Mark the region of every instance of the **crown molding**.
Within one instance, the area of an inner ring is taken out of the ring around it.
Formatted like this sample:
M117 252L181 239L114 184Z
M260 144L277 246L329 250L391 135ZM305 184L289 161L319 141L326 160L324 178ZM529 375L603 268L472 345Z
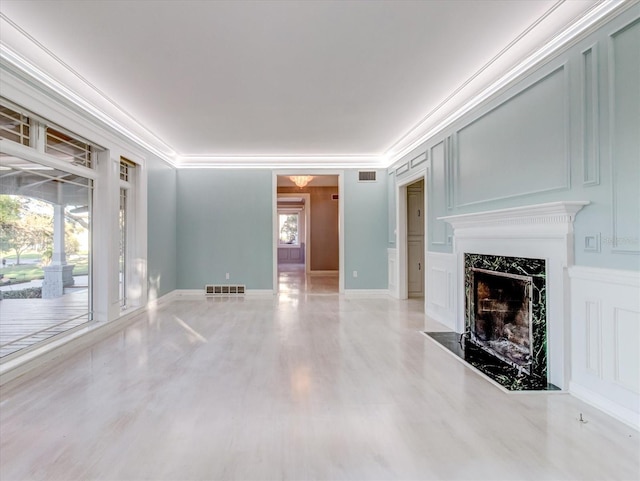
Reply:
M476 107L494 97L511 85L523 75L580 39L616 15L638 3L637 1L613 0L604 0L570 25L554 38L518 64L479 93L468 100L460 108L447 110L446 105L452 103L455 96L450 97L413 127L389 148L385 153L388 163L387 167L391 166L432 137L446 128ZM488 65L484 65L479 72L485 70Z
M124 110L105 94L7 17L0 12L0 25L21 37L23 42L35 48L53 62L68 79L74 79L85 89L82 93L72 90L68 85L49 74L4 44L0 42L0 59L2 63L25 78L51 92L75 109L81 111L92 121L102 125L177 168L387 168L471 110L495 95L511 84L524 73L555 54L564 47L619 12L635 5L637 1L605 0L597 5L545 45L480 93L467 101L463 106L452 112L445 109L451 97L403 135L382 154L344 155L299 155L229 156L212 154L192 155L180 154Z
M386 159L382 156L373 154L365 155L323 155L301 156L284 155L254 156L178 156L177 163L177 168L257 168L273 169L288 168L320 169L367 168L384 168Z

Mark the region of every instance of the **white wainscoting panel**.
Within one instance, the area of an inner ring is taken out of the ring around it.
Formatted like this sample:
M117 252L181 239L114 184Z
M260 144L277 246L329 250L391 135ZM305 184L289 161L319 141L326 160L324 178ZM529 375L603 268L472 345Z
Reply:
M426 313L430 318L443 324L453 330L456 328L456 305L455 300L457 263L456 265L456 255L443 253L426 252L426 278L425 305Z
M398 298L399 296L397 277L398 277L397 254L397 248L388 248L388 294L393 297Z
M568 270L571 281L571 300L572 362L570 392L640 430L640 272L604 269L573 266Z

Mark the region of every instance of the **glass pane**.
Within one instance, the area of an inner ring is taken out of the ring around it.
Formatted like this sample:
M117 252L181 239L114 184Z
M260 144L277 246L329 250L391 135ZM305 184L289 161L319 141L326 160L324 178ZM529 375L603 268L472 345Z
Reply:
M123 188L120 189L119 214L119 232L120 236L119 241L119 298L121 308L126 308L127 304L126 292L127 252L127 190Z
M91 185L88 179L8 156L3 156L0 171L0 290L2 297L0 323L0 358L34 345L82 324L90 320L90 280L89 276L91 219Z
M24 145L29 145L29 118L5 106L0 105L0 137L11 141L20 143Z
M92 149L90 145L80 140L48 127L47 130L47 139L45 152L56 157L74 164L88 167L92 167Z
M279 214L279 242L282 244L299 245L298 234L298 213L288 213L286 214Z

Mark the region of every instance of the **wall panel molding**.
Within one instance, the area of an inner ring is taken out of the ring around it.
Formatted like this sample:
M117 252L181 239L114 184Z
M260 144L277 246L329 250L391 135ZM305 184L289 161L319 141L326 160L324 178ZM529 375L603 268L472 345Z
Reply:
M397 177L409 172L410 169L409 164L407 161L406 163L402 164L398 167L397 167L395 172L396 176Z
M636 428L640 428L640 272L573 266L567 270L570 279L571 303L571 377L570 392L584 399Z
M611 250L617 254L640 254L640 233L637 220L640 216L640 139L638 135L640 128L640 119L637 113L637 107L640 103L640 27L640 18L609 35L608 43L608 74L609 78L608 91L609 113L610 145L609 151L611 164L612 194L611 211L612 227Z
M452 330L456 330L456 305L455 301L456 297L457 262L455 254L436 253L427 251L425 260L426 272L425 311L428 317L446 326Z
M602 356L601 343L602 334L601 329L601 303L598 301L587 300L585 303L585 324L586 334L585 338L586 362L585 368L598 377L602 377L602 364L601 360Z
M410 164L410 168L414 168L419 165L428 160L428 151L426 151L411 159Z
M454 196L452 204L456 208L556 191L567 190L571 187L571 159L570 136L571 132L568 63L564 63L552 70L546 72L494 107L460 128L455 135L455 167L452 171ZM528 176L527 183L517 185L507 180L527 171Z
M431 170L428 180L427 196L428 200L428 234L430 245L447 245L447 225L443 222L436 219L445 214L447 209L446 205L447 201L447 190L446 186L447 178L447 138L435 144L430 148Z
M614 363L614 379L619 385L636 393L640 393L640 359L638 342L640 339L640 312L618 307L613 307L613 326L614 340L612 352Z
M599 66L598 45L597 43L582 52L582 67L581 71L582 77L582 147L583 151L582 162L583 186L595 186L600 184L600 171L599 104L599 82L598 78Z

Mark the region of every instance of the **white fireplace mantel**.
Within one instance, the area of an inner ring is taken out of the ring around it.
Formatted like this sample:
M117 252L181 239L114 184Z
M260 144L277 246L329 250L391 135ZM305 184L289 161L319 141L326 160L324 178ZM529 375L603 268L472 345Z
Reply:
M456 231L471 228L511 226L542 225L557 225L572 224L576 215L582 208L590 203L589 201L560 201L555 202L517 207L450 216L438 217L438 220L442 220L450 224Z
M566 269L573 264L573 224L576 215L589 201L563 201L451 216L438 218L454 226L453 244L456 261L456 284L455 303L457 312L456 332L464 332L465 309L464 258L465 253L544 259L546 263L548 376L549 381L562 389L568 389L570 366L570 288Z

